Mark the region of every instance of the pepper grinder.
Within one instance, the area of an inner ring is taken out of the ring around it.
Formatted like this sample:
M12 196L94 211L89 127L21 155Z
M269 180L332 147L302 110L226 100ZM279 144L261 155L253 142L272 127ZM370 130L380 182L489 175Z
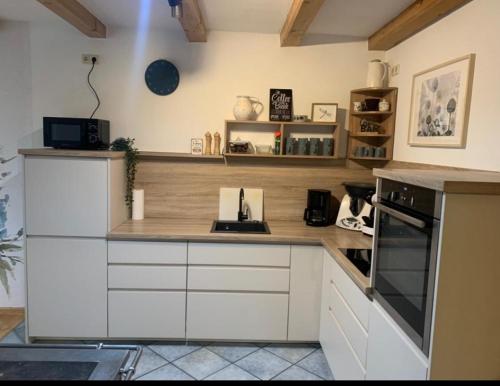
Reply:
M205 146L204 155L211 155L212 141L212 136L210 132L207 132L205 135Z
M221 136L217 131L214 135L214 148L213 155L220 155L221 153L220 149L221 141Z

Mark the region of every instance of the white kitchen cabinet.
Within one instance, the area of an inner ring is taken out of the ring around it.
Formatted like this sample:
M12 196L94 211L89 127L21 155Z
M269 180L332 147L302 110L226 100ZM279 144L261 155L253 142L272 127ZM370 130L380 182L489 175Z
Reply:
M266 244L242 244L220 243L189 243L188 250L188 261L190 265L216 265L239 266L257 266L286 267L290 267L290 245Z
M135 264L168 265L187 265L187 242L165 242L143 241L108 241L108 262L111 264Z
M114 338L140 338L163 339L185 339L185 315L186 293L181 291L177 292L159 291L109 291L109 337Z
M228 340L286 341L287 337L288 305L288 294L228 293L188 292L187 305L187 324L186 329L187 339Z
M323 267L323 247L317 246L302 246L292 245L291 250L290 285L289 321L288 332L288 340L293 341L319 341L319 336L320 315L321 299L321 291Z
M352 281L329 253L325 252L323 272L321 306L320 335L320 342L328 362L336 379L343 380L360 380L365 379L366 365L367 337L369 332L358 316L364 317L365 311L369 316L370 301ZM368 325L368 319L365 324Z
M129 265L112 265L108 267L108 287L111 289L133 289L156 290L186 290L186 266L151 266Z
M277 268L245 267L210 267L190 266L188 274L188 290L206 290L229 291L279 292L289 292L289 269Z
M28 329L30 337L47 338L102 338L107 336L107 262L106 239L55 238L27 237L27 281L28 303Z
M124 160L117 160L82 158L36 157L25 157L26 230L28 235L40 236L105 237L109 230L126 220L127 214L124 199L125 179Z
M368 341L367 368L367 380L426 380L427 376L428 363L427 359L381 307L375 300L370 311L370 329Z
M368 331L370 306L370 302L367 297L353 281L329 253L325 249L325 258L327 258L329 262L328 267L327 275L329 275L330 281L334 283L339 292L361 324Z
M358 358L353 348L332 311L328 308L322 309L321 318L320 340L323 351L334 376L336 380L365 380L365 370Z

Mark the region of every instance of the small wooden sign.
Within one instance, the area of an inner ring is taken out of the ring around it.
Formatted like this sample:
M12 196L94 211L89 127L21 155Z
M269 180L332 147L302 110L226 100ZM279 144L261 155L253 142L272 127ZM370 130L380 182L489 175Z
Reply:
M293 94L291 89L270 89L270 112L269 121L292 121L293 117Z
M200 138L195 138L191 139L191 154L194 155L202 155L203 151L203 140Z

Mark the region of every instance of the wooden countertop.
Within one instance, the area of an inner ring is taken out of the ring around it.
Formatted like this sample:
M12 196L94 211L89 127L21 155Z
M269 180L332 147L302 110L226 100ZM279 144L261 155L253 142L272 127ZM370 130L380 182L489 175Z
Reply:
M410 184L424 187L447 193L462 194L477 194L500 195L500 173L487 171L451 170L431 170L409 169L373 169L374 176L398 181Z
M126 152L119 152L103 150L67 150L48 148L40 148L38 149L19 149L18 152L19 154L27 156L39 156L62 157L72 157L95 158L104 158L115 159L124 158Z
M242 234L210 233L212 225L212 220L180 220L156 218L151 218L140 221L128 221L108 233L108 240L192 241L201 242L265 243L281 243L297 245L322 245L328 251L362 291L366 294L371 294L369 279L362 275L356 267L340 252L338 248L372 248L372 238L364 235L359 232L349 231L333 226L325 228L318 228L308 227L302 222L269 221L268 224L272 234Z

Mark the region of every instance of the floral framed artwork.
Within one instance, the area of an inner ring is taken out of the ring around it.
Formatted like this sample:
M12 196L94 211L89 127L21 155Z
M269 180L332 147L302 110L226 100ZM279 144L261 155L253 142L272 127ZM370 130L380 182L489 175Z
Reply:
M418 73L413 76L413 79L408 143L411 146L465 148L466 140L475 58L474 53L447 62Z

